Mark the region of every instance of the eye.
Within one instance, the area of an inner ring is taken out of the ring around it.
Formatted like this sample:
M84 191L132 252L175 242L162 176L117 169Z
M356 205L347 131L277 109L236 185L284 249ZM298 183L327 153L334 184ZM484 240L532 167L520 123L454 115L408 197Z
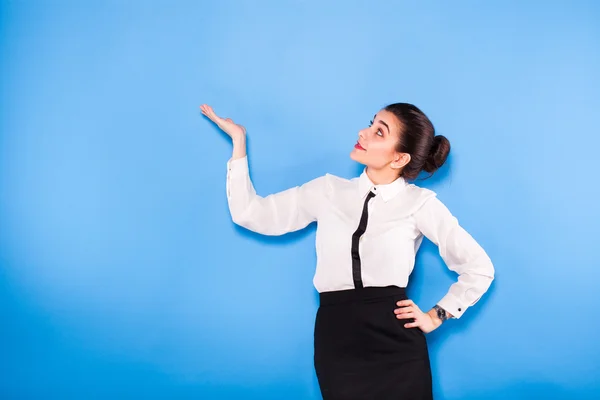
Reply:
M381 129L378 129L377 133L379 137L380 136L383 137L383 133ZM370 127L373 125L373 120L370 120L369 128Z

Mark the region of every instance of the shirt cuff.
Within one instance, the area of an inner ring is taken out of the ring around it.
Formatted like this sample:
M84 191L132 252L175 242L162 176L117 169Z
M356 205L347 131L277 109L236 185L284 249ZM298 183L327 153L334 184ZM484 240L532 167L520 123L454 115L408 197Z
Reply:
M231 178L242 176L248 173L248 160L246 156L240 158L234 159L230 158L227 162L227 172Z
M247 155L240 158L234 159L230 158L227 162L226 192L228 200L231 200L231 196L232 188L236 188L244 185L244 182L248 180L249 174L248 160Z
M465 311L468 306L463 305L453 294L449 293L441 299L437 304L447 312L451 314L456 319L460 318Z

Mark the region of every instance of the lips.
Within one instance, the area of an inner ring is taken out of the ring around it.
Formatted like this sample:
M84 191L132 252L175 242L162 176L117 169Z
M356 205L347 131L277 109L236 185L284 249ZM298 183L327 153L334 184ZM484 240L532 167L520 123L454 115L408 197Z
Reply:
M360 150L365 150L360 144L358 141L357 142L354 147Z

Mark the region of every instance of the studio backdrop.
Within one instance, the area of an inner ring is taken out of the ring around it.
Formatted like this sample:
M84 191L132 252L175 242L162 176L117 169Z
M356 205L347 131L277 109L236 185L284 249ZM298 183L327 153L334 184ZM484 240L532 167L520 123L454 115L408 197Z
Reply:
M434 191L492 258L497 276L487 294L461 317L428 334L436 399L595 399L600 397L599 280L598 238L599 212L600 5L593 1L428 1L6 1L0 5L0 399L254 399L317 400L321 398L313 366L313 330L318 297L312 282L315 266L315 226L279 237L260 236L232 223L227 204L224 178L232 147L228 137L199 112L203 103L247 128L250 171L257 192L263 196L295 186L328 172L349 179L359 175L363 168L348 157L359 132L381 108L392 102L411 102L423 110L452 145L449 161L430 179L414 182ZM457 278L444 264L434 243L423 241L407 292L422 310L429 310Z

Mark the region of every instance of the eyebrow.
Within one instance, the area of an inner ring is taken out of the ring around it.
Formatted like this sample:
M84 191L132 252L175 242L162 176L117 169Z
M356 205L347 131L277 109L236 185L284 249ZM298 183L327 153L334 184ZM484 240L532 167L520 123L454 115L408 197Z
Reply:
M377 121L380 122L382 124L387 128L389 134L390 130L390 129L388 125L384 121L380 120ZM376 117L376 113L373 118L375 121Z

